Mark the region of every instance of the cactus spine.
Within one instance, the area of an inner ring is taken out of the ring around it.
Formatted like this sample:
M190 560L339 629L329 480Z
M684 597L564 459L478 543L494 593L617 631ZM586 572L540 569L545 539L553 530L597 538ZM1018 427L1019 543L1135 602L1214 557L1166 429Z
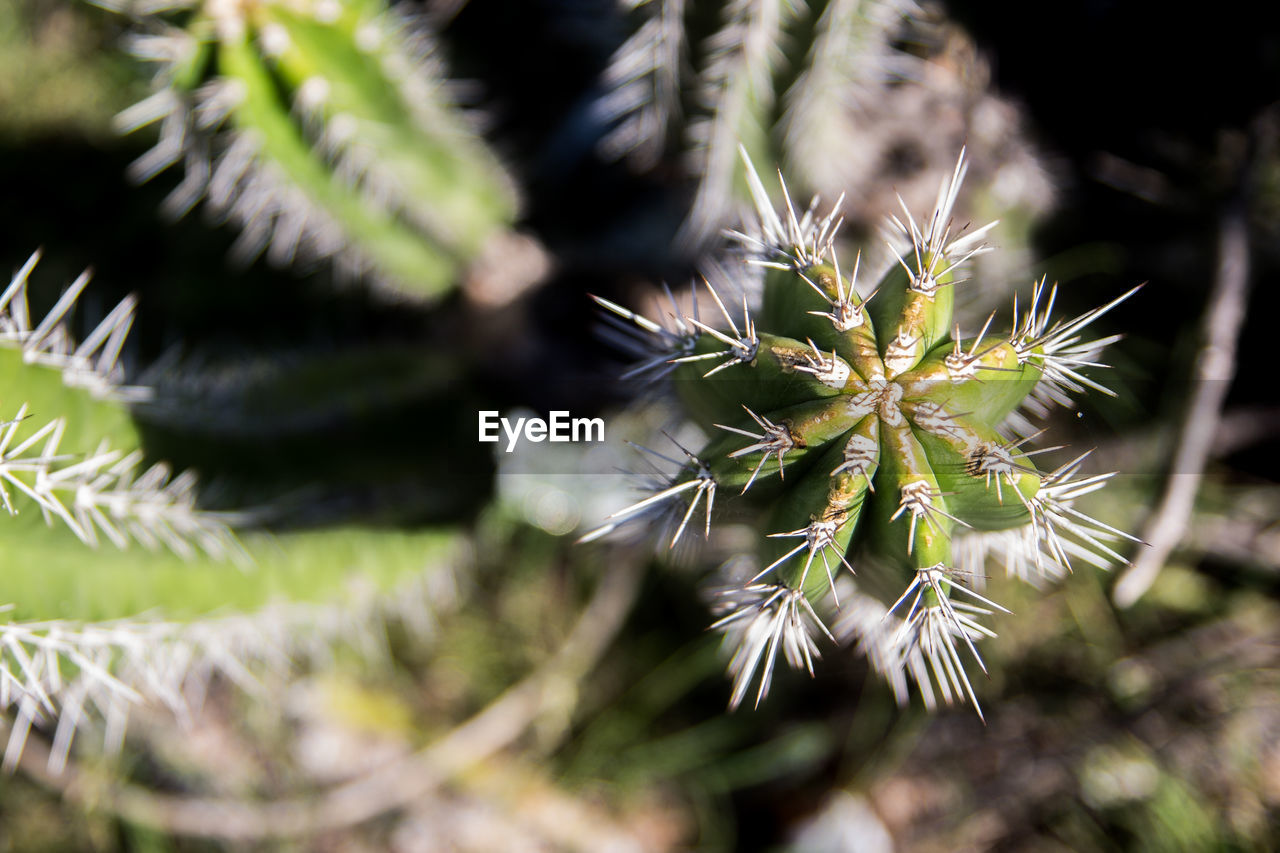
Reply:
M967 701L982 713L960 654L963 649L982 667L976 643L995 634L981 620L1001 607L976 589L988 552L1002 556L1010 572L1024 577L1060 575L1076 557L1101 566L1124 558L1108 543L1129 536L1075 509L1074 500L1101 487L1110 475L1076 478L1084 456L1048 473L1037 467L1021 407L1039 410L1087 387L1111 393L1081 373L1115 337L1085 340L1082 329L1135 291L1070 321L1052 319L1055 290L1040 282L1007 336L990 336L991 317L973 338L963 339L953 324L954 291L966 261L985 249L981 241L989 226L959 234L951 226L952 213L965 173L963 153L928 219L920 224L906 209L889 223L902 248L865 299L858 279L860 256L847 278L835 253L836 211L821 219L811 209L799 216L788 197L784 216L776 213L748 160L747 174L760 219L754 233L737 235L748 250L748 263L764 272L757 299L742 297L731 311L719 286L705 283L717 325L696 308L670 330L606 301L603 306L647 336L649 347L641 369L668 373L691 418L712 438L655 494L619 512L586 539L606 533L625 522L674 512L673 546L693 527L708 532L717 511L753 512L761 532L755 574L724 596L717 626L734 646L732 707L741 703L760 672L756 703L767 694L779 648L791 665L813 671L817 634L856 641L903 699L908 678L916 683L927 705ZM841 614L833 634L822 621L832 611ZM706 522L689 524L699 510Z

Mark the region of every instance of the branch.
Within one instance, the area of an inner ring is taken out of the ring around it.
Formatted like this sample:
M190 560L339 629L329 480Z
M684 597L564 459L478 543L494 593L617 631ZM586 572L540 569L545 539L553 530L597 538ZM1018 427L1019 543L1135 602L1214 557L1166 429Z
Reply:
M1198 488L1219 427L1223 405L1234 375L1238 338L1248 299L1249 257L1247 196L1256 161L1272 130L1269 123L1259 119L1252 130L1250 142L1252 149L1241 170L1235 194L1219 218L1218 265L1202 328L1203 343L1195 362L1191 395L1182 419L1176 452L1160 505L1145 526L1142 537L1148 544L1119 579L1112 594L1116 605L1124 609L1132 605L1151 587L1168 558L1187 530Z

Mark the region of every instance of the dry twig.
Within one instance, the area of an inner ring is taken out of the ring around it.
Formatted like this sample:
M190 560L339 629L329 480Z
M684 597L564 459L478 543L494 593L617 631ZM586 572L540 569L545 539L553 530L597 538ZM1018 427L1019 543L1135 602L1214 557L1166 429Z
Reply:
M1242 167L1235 194L1219 218L1218 266L1203 323L1203 344L1197 356L1193 374L1192 390L1181 424L1176 453L1159 507L1148 521L1141 537L1148 544L1120 577L1113 592L1114 603L1123 608L1131 606L1151 587L1169 556L1186 531L1203 472L1219 427L1223 404L1235 373L1236 349L1248 299L1249 257L1248 224L1247 220L1249 188L1259 154L1272 132L1267 116L1255 123L1250 138L1252 150Z

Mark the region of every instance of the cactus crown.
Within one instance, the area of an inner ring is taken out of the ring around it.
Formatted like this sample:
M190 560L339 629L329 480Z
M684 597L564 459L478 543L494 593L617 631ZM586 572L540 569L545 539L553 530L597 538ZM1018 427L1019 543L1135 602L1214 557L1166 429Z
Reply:
M1052 319L1055 290L1041 282L1005 337L988 335L994 315L968 340L953 325L954 290L966 261L981 252L989 226L966 232L952 228L952 212L966 171L962 153L929 218L919 223L906 209L889 223L899 240L894 262L865 298L859 295L860 255L847 278L835 254L836 211L819 218L814 204L801 216L787 197L784 216L777 214L748 160L748 178L759 216L755 232L735 234L748 251L747 263L764 271L758 297L727 302L719 287L706 280L712 317L694 311L669 328L601 299L601 304L644 340L644 358L636 370L670 376L686 410L711 438L699 452L684 451L678 471L653 494L614 514L589 540L625 523L670 513L672 547L692 528L708 535L717 513L754 513L761 531L755 572L722 595L717 623L735 650L728 668L735 681L730 706L739 705L760 673L755 702L766 696L779 648L792 666L813 671L817 634L856 641L903 700L909 678L932 709L936 690L945 702L969 702L982 714L959 652L964 648L982 668L976 642L995 635L981 620L1002 607L978 592L988 554L1002 557L1010 573L1031 579L1064 574L1074 557L1101 566L1124 559L1112 546L1124 533L1080 512L1072 503L1102 486L1110 475L1076 478L1084 456L1045 474L1027 445L1037 437L1019 407L1036 414L1086 388L1112 393L1081 373L1114 338L1085 340L1082 329L1135 291L1068 322ZM834 633L826 628L822 613L839 613Z

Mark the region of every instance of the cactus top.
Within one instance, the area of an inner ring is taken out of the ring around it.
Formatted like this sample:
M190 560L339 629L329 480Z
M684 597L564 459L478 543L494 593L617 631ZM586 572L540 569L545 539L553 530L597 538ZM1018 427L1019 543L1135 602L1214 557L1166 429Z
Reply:
M787 198L785 218L775 213L754 170L747 172L760 217L755 233L738 235L764 274L758 297L729 310L719 287L705 281L717 324L694 311L667 328L602 299L603 306L641 331L650 348L638 369L669 377L688 413L712 438L697 454L687 450L679 472L654 494L616 514L589 539L633 519L668 515L673 547L701 507L707 536L715 513L756 513L764 530L754 573L727 594L719 626L737 648L729 667L736 683L730 706L738 705L764 662L756 702L766 694L779 647L793 666L812 669L816 632L830 635L815 605L841 613L837 634L856 638L902 697L908 674L932 707L935 683L945 701L978 702L956 648L963 645L982 667L974 642L994 634L977 620L1000 607L975 589L989 551L999 551L1012 572L1025 576L1062 573L1076 556L1098 565L1124 558L1107 543L1124 534L1074 509L1073 500L1101 486L1109 475L1075 480L1083 456L1047 474L1038 470L1020 406L1068 402L1067 393L1102 387L1080 373L1113 338L1083 341L1080 330L1133 292L1068 322L1051 320L1056 289L1037 283L1029 306L1006 336L988 337L994 315L967 341L953 324L954 291L963 264L986 248L980 242L992 225L954 236L949 222L965 172L963 154L923 226L907 210L890 221L901 242L894 263L865 298L858 294L859 257L846 279L834 250L836 211L819 220L811 208L801 217Z

